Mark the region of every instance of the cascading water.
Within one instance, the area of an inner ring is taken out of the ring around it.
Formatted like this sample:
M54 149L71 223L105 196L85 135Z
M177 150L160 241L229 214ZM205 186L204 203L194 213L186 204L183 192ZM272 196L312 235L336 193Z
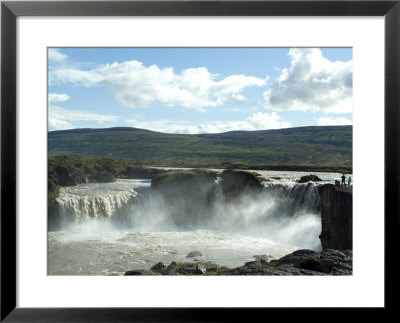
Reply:
M313 182L304 183L300 184L296 183L287 184L289 183L282 184L266 183L264 190L267 195L274 198L277 201L281 202L279 206L280 210L280 215L284 214L287 215L292 215L300 211L305 211L314 212L319 210L320 198L317 187L319 185Z
M95 218L114 218L126 215L129 211L128 206L132 204L138 193L132 187L132 181L120 180L116 183L94 183L68 187L64 187L60 188L59 196L56 199L58 206L59 215L63 223L78 223ZM138 188L149 186L149 180L136 180L134 186Z
M119 180L114 183L83 184L73 187L61 187L57 201L62 221L61 230L49 232L49 274L71 274L98 275L121 274L133 268L148 269L157 262L188 261L185 257L188 252L200 249L205 256L202 260L212 261L224 266L233 267L252 260L254 255L265 254L274 257L279 257L300 248L320 250L320 242L318 236L321 230L321 222L319 212L319 194L315 183L299 184L284 174L280 174L282 178L265 182L263 192L256 197L247 196L231 201L224 199L221 192L216 194L216 200L210 208L180 214L175 206L168 205L161 196L150 191L151 180ZM72 259L66 266L65 259ZM217 185L223 185L220 180Z

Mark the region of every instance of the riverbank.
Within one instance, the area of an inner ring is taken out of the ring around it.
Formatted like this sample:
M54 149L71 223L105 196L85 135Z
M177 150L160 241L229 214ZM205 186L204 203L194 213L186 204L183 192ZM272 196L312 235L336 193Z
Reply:
M352 275L352 251L348 250L342 251L330 249L319 252L311 251L313 250L302 249L289 254L279 259L269 260L267 255L254 256L257 260L249 262L242 266L230 269L226 267L222 267L210 262L203 262L194 260L193 262L172 262L167 265L161 262L158 263L149 270L133 270L125 272L125 276L150 275L194 276L203 275L207 276L224 275L262 275L277 276L298 275L315 276L338 275L342 276L347 275Z

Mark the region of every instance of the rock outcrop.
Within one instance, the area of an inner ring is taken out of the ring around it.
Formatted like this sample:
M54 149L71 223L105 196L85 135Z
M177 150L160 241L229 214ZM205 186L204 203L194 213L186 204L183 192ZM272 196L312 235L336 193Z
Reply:
M310 250L298 250L277 260L268 261L263 258L249 262L242 266L232 269L208 262L191 262L179 263L173 262L167 266L161 262L156 264L149 271L136 271L134 270L126 272L125 275L264 275L277 276L300 275L315 276L338 275L352 275L352 250L341 251L328 249L321 252L317 252Z
M323 180L321 179L317 176L312 174L309 175L303 176L296 182L300 183L304 183L312 181L313 182L318 182Z
M216 182L217 176L216 172L204 169L192 169L188 170L179 170L153 176L152 183L151 182L152 194L161 196L164 202L164 211L168 213L171 219L176 225L189 228L194 226L207 220L207 217L211 217L211 210L214 204L219 186Z
M320 193L322 232L321 230L320 238L323 250L328 249L332 249L343 250L352 249L352 191L347 188L338 188L331 184L326 184L318 187L319 195Z
M223 179L222 190L225 197L230 198L235 198L243 194L255 194L259 193L263 190L262 179L255 173L249 171L239 170L232 170L224 170L221 175Z
M186 257L188 258L201 257L203 256L201 252L199 251L191 251L193 252L189 252Z
M155 175L163 173L167 172L166 171L166 170L155 168L145 167L135 166L137 167L129 166L122 172L122 177L126 178L135 179L152 179Z
M60 186L75 186L78 184L91 182L104 183L114 182L119 178L144 179L151 179L154 175L166 172L165 170L145 167L139 165L106 158L76 158L64 156L59 156L57 157L49 158L48 167L48 179Z

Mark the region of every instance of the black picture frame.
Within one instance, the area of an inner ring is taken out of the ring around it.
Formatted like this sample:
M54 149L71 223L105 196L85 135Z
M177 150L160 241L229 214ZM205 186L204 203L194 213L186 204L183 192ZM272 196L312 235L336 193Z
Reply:
M263 0L259 1L85 1L72 2L42 1L2 1L1 6L1 286L1 322L92 322L140 322L235 321L239 319L238 313L262 318L266 309L189 308L16 308L17 291L16 268L16 167L17 163L16 148L17 131L16 124L16 45L17 41L16 20L18 16L384 16L385 22L385 188L385 307L373 312L380 316L385 311L396 310L396 298L393 292L400 284L394 261L398 254L399 236L399 178L399 158L400 62L400 0L361 1L302 1L298 0L286 1ZM288 309L267 309L280 312Z

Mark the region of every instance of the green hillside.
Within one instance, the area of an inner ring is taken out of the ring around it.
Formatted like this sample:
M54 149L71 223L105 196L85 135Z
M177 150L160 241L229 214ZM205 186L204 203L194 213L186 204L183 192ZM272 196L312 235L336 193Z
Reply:
M294 165L348 167L352 167L352 126L318 126L261 131L236 131L218 134L185 135L181 134L169 134L134 128L80 129L48 132L48 143L49 157L63 155L74 157L107 157L131 162L172 166L217 165L223 163L230 163L252 165Z

